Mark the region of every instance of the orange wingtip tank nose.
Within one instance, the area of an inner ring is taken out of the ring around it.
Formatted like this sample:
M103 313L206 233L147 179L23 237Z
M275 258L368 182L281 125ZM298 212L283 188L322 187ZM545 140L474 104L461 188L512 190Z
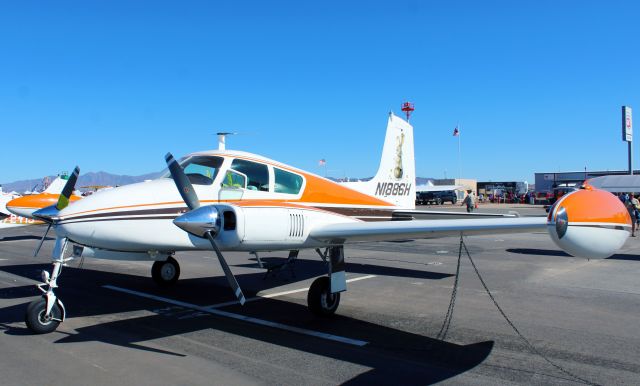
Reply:
M59 198L58 194L41 193L39 194L29 195L16 198L8 202L6 206L9 211L17 215L26 217L30 217L34 210L41 209L56 204ZM70 198L70 202L72 202L82 198L81 197L72 195Z
M566 252L574 256L589 258L604 258L610 256L623 245L630 233L632 221L627 209L621 201L611 193L593 188L589 186L589 188L576 191L562 197L553 207L548 216L548 230L555 243Z

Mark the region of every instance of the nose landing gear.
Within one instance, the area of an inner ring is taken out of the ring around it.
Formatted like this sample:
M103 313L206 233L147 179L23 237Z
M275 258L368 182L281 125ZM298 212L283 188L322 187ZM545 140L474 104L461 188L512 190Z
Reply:
M35 333L40 334L50 333L57 329L58 326L62 320L62 314L63 314L61 306L56 302L47 314L47 302L43 297L30 303L25 314L25 322L28 328Z
M63 265L73 258L64 259L64 255L67 245L67 238L57 238L54 253L53 267L51 273L43 270L42 275L43 283L37 285L38 289L43 293L42 297L30 303L25 314L25 322L28 328L33 332L37 334L42 334L52 332L57 329L58 325L64 321L66 312L63 304L59 298L54 294L54 289L58 287L57 280L61 273Z

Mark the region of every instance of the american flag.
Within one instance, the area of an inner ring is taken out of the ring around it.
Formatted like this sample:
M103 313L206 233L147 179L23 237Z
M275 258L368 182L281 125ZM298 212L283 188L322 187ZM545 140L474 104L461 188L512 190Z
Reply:
M453 136L459 136L459 131L458 127L455 127L454 131L453 132Z
M325 159L321 159L318 161L318 165L320 166L324 166L326 165L326 161Z

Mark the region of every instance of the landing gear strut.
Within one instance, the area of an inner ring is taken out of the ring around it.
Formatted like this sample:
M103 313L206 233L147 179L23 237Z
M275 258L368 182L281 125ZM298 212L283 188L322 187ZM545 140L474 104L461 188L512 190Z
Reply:
M346 291L346 279L343 246L337 247L328 247L323 254L318 248L316 251L324 261L328 263L329 272L328 276L318 278L312 284L307 295L308 308L314 315L321 316L330 316L334 314L339 306L340 298L340 292Z
M170 255L165 261L157 261L153 263L152 270L152 278L159 286L163 287L167 287L172 285L176 283L180 275L180 267L177 261Z
M25 322L28 328L34 333L41 334L52 332L57 328L60 323L64 321L66 312L63 304L59 298L54 294L54 289L58 287L57 280L61 273L63 265L72 258L65 259L64 256L67 245L67 238L57 238L53 253L54 259L51 274L46 271L42 271L42 277L43 283L36 285L43 294L41 298L33 301L28 306L25 315Z

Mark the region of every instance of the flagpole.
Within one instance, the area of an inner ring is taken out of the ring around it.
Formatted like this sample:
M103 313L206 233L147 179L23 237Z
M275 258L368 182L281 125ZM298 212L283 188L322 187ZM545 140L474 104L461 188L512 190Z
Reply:
M458 178L461 179L461 169L462 171L461 162L461 137L462 127L458 124L458 143Z
M323 158L318 161L319 166L323 168L324 170L324 176L326 179L327 175L327 169L326 160Z

